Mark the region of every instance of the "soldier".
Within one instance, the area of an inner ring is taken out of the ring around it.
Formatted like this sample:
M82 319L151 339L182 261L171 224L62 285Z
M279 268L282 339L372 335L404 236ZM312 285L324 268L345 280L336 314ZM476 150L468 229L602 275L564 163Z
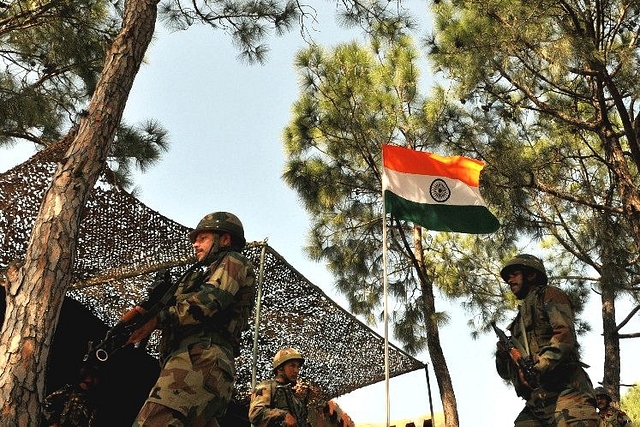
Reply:
M611 396L604 387L597 387L595 390L598 411L600 419L599 427L631 427L631 421L624 411L611 406L612 399Z
M178 426L200 426L215 427L219 425L217 419L224 415L232 394L235 378L234 355L239 355L241 333L248 325L255 298L255 281L253 268L249 260L240 253L246 243L242 223L235 215L225 212L215 212L205 216L189 235L197 261L196 265L185 274L179 283L171 304L132 335L128 342L138 343L147 337L157 326L162 332L160 348L162 369L157 380L133 425L155 427ZM139 306L134 309L145 311Z
M99 382L99 374L97 368L90 366L83 366L80 372L80 378L78 384L67 384L47 396L44 402L43 409L43 415L47 422L47 425L53 427L92 427L96 425L98 412L97 405L96 388Z
M304 427L308 426L306 402L297 397L293 389L297 382L299 372L305 360L299 352L292 348L286 348L278 351L274 357L272 366L274 378L263 381L257 385L252 394L249 411L249 419L254 427L269 427L273 426Z
M547 285L548 278L543 262L534 255L521 254L508 261L499 273L521 303L516 318L508 327L520 353L533 359L537 384L529 384L513 362L503 343L499 342L496 354L496 368L501 377L512 382L518 396L526 400L525 407L515 419L515 427L557 426L598 427L598 421L592 384L580 361L574 323L574 311L568 296L559 288Z

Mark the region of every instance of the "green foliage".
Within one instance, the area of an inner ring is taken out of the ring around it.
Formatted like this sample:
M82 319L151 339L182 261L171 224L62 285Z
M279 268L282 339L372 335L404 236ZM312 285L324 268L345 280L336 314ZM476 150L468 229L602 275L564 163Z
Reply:
M0 144L14 143L16 139L26 139L41 145L46 145L60 138L91 95L101 69L105 50L117 30L118 21L109 15L110 2L100 0L90 1L67 0L42 2L18 0L9 3L0 9L2 24L0 28L0 56L5 65L0 75Z
M633 387L629 388L627 392L622 396L620 404L621 408L629 417L634 425L640 425L640 386L637 382Z
M486 2L464 1L445 1L434 4L436 34L429 40L430 58L451 82L451 106L457 127L455 134L448 125L442 130L454 138L460 147L488 161L483 180L485 199L493 205L506 207L501 217L504 227L544 237L551 236L580 263L557 259L558 263L579 268L564 272L578 278L576 284L589 279L586 271L607 272L603 287L612 286L619 290L628 288L639 280L634 258L640 243L640 216L630 213L640 190L638 168L640 161L634 119L634 108L640 84L634 76L640 67L636 44L628 41L639 32L640 9L634 2L622 1L609 2L600 10L582 2L518 2L491 0Z
M294 106L294 117L284 133L285 148L289 158L284 174L285 181L297 191L313 219L308 251L315 259L327 261L355 313L371 316L379 310L381 291L380 145L388 142L443 154L461 154L487 161L481 180L482 192L489 205L495 207L503 227L489 239L445 234L426 235L422 242L427 275L444 295L462 300L472 317L470 323L476 330L486 328L487 322L511 315L502 308L514 308L514 301L497 276L501 261L514 253L514 245L530 241L536 251L543 245L552 282L566 289L580 312L593 283L604 277L600 285L621 290L639 280L634 258L637 248L633 222L623 214L623 182L638 182L635 157L616 147L629 147L625 113L628 119L639 81L628 78L637 67L625 32L637 30L638 8L615 1L606 11L582 11L580 2L493 2L451 1L433 3L436 31L428 43L432 61L452 85L448 88L436 85L426 100L419 95L417 55L399 20L380 21L367 27L372 40L369 47L345 43L328 52L316 45L300 52L297 58L302 94ZM424 316L439 317L437 313L418 313L420 289L413 263L411 229L392 220L390 224L390 291L398 304L393 313L396 330L408 348L419 349L424 343ZM614 10L623 10L624 32L592 33L610 42L590 41L583 17L601 13L604 26L615 26ZM619 70L612 78L620 90L615 92L609 81L596 79L609 69ZM605 107L600 100L622 98L615 108ZM591 326L580 322L578 330L586 331ZM625 165L617 161L626 157L632 160ZM611 64L601 64L611 54Z
M130 180L134 167L144 172L153 164L159 160L162 152L168 150L167 134L166 130L160 126L157 122L149 120L140 127L130 126L125 123L120 123L109 159L113 164L111 168L114 172L119 185L125 188L131 187L134 183Z
M109 2L100 0L57 0L43 3L24 1L13 2L0 12L4 19L0 31L1 57L6 66L0 74L0 145L13 144L26 140L43 147L55 143L78 122L93 92L102 69L106 50L119 28L120 18ZM124 187L132 186L131 175L133 166L143 170L159 159L160 153L168 148L166 131L153 121L135 126L120 124L109 158L110 163L119 183Z
M197 23L209 25L214 29L221 29L231 36L233 44L240 50L240 58L248 62L264 62L268 48L262 41L271 31L279 35L289 31L301 18L303 8L297 1L291 0L282 1L276 0L232 0L228 1L208 0L193 2L181 2L177 0L169 0L161 3L159 7L160 19L170 28L177 30L184 30Z
M430 52L429 58L448 80L450 123L440 128L459 148L488 162L482 177L483 196L489 204L498 207L503 232L524 236L534 236L550 255L545 258L553 284L562 284L580 311L590 288L597 289L604 305L613 307L617 296L636 293L640 275L636 261L640 246L640 180L637 172L640 165L639 122L636 109L640 85L637 76L640 66L637 38L640 33L640 9L636 1L618 0L598 4L578 1L555 2L546 0L535 2L451 0L433 3L435 33L427 42ZM611 363L605 366L605 382L619 383L619 371L613 372L619 357L613 311L601 310L605 352ZM579 331L589 330L590 325L580 322Z
M103 66L104 56L121 23L120 2L111 3L105 0L53 0L42 2L18 0L0 5L0 57L5 65L0 75L0 146L28 140L42 147L55 143L78 123L94 90ZM252 1L238 0L225 2L205 0L197 3L181 4L169 1L160 6L161 19L175 28L183 29L198 21L226 31L241 51L241 56L250 61L263 61L267 50L261 42L270 31L280 34L290 29L300 16L300 5L294 1L285 2L268 0ZM119 128L108 160L120 184L126 187L132 185L131 174L134 166L143 170L158 159L160 154L168 148L167 132L156 122L150 121L132 126L123 123Z
M300 74L301 95L293 108L293 118L284 132L284 144L288 159L283 176L286 182L296 190L310 213L313 221L307 249L314 259L326 261L329 268L336 273L336 285L348 298L353 311L375 321L375 315L380 309L382 289L382 259L381 242L382 222L380 154L380 144L391 140L402 138L397 129L400 122L408 128L403 111L416 99L408 94L415 93L415 75L404 72L411 64L399 61L389 68L384 64L392 61L392 49L377 52L352 43L339 45L329 53L316 44L298 53L295 64ZM405 266L398 268L389 285L392 292L400 293L400 283L415 284L415 278L409 273L406 257L398 253L394 261Z
M381 144L392 143L441 153L460 152L437 129L455 114L441 97L427 103L418 90L419 70L417 53L405 28L393 21L388 25L379 25L368 47L353 43L340 44L329 52L316 44L298 53L295 64L299 71L301 94L293 109L293 119L284 131L284 144L288 159L283 176L288 185L295 189L311 215L312 223L307 250L314 260L324 261L335 275L336 287L347 297L352 311L372 322L381 319L383 289L381 167ZM431 287L432 282L448 296L468 298L467 308L482 307L481 318L493 319L507 313L494 307L505 305L504 290L496 279L500 257L490 259L482 238L443 233L439 236L425 233L422 245L426 277L422 279ZM391 310L394 333L408 351L416 352L426 347L428 323L443 324L448 320L446 314L432 311L423 299L432 292L422 287L414 251L412 225L391 220L388 225L388 290L394 305ZM508 254L512 238L500 237L494 240L495 255ZM476 327L484 327L479 318Z

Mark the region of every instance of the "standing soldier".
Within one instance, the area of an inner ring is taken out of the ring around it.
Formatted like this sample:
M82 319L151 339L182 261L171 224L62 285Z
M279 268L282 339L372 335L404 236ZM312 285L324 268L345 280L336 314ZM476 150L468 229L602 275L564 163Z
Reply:
M195 426L218 427L218 421L225 413L233 391L235 376L234 356L239 354L240 334L248 325L255 298L255 284L253 268L248 259L240 253L246 243L242 223L235 215L225 212L215 212L205 216L189 235L198 263L187 272L179 282L172 302L154 318L132 334L129 342L136 343L146 338L157 327L163 331L160 346L162 368L157 381L134 422L134 426L156 427L177 426ZM145 310L137 306L134 310Z
M612 406L611 405L612 400L611 396L604 387L596 387L595 392L599 416L600 416L600 422L599 427L630 427L632 426L630 418L627 416L625 412Z
M598 427L598 421L592 384L579 358L574 322L574 311L568 296L559 288L547 285L547 274L542 261L534 256L523 253L508 261L500 273L517 299L521 300L517 316L508 328L520 353L532 361L535 381L528 380L522 369L517 367L503 343L499 341L496 356L496 368L501 377L512 382L518 395L527 401L525 406L515 420L515 427L561 426Z
M286 348L278 351L274 357L272 366L274 378L263 381L257 385L252 394L249 411L249 419L254 427L269 427L273 426L304 427L308 426L306 402L297 397L293 389L297 382L299 372L305 360L298 351L292 348Z

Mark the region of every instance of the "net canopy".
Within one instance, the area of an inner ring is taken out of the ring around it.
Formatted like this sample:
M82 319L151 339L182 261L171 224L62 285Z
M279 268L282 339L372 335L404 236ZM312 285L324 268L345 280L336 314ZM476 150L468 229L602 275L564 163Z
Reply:
M249 330L244 332L241 353L236 361L238 372L235 400L241 403L248 403L254 371L257 381L271 377L271 359L281 347L295 347L307 358L303 375L316 392L314 397L322 402L384 379L384 338L342 308L294 268L266 242L249 242L243 252L254 264L259 287L255 311ZM114 325L122 314L146 296L147 287L158 270L169 269L174 280L193 263L192 250L187 235L191 228L181 225L146 206L129 193L118 188L108 170L100 178L87 202L80 226L78 249L71 287L68 296L81 302L108 326ZM42 199L54 173L57 163L64 157L65 147L59 144L39 152L24 163L0 174L0 274L11 262L23 259L31 230ZM424 364L394 345L389 344L389 370L392 377L423 368ZM149 353L154 354L157 337L150 342ZM255 330L259 339L254 340Z

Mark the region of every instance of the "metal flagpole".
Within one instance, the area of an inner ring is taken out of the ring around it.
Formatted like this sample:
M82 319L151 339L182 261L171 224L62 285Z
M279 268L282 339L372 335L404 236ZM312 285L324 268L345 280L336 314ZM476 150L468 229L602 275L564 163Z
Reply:
M384 312L383 316L384 328L384 356L385 378L385 391L386 413L386 426L390 427L390 407L389 384L389 351L388 344L389 340L388 333L388 290L387 267L388 256L387 251L387 218L386 209L384 201L384 188L382 192L383 210L383 283L384 305Z

